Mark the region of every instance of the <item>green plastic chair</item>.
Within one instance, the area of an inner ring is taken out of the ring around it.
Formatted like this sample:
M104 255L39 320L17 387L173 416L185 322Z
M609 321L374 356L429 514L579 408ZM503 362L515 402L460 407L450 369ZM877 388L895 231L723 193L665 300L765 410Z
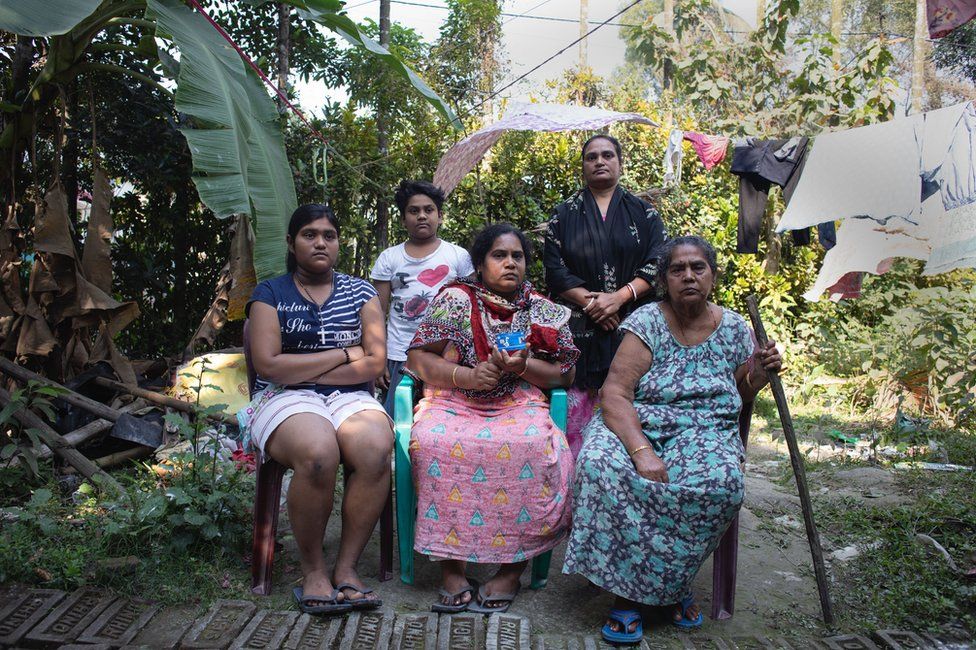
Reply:
M402 582L411 586L414 582L414 549L416 502L416 495L412 478L409 445L414 412L413 408L414 402L413 398L414 380L405 374L396 390L394 399L395 443L395 475L397 528ZM567 395L565 389L553 389L550 393L550 416L556 425L565 432L568 414ZM532 565L531 589L541 589L546 585L551 561L551 550L534 558Z

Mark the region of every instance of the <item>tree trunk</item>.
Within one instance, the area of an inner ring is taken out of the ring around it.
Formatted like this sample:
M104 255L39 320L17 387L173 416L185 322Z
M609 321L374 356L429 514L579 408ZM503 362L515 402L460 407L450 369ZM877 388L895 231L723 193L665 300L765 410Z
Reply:
M78 213L77 207L79 192L78 165L79 161L79 135L76 123L78 116L78 86L76 78L67 85L65 96L64 117L65 123L62 155L61 178L66 194L68 217L74 234L79 232Z
M587 49L587 41L585 36L588 31L588 0L580 0L580 17L579 34L580 38L579 49L579 65L580 71L584 70L587 66L588 62Z
M24 36L17 36L11 68L11 83L8 94L2 99L11 104L21 104L25 99L29 83L29 74L34 56L34 43L32 38ZM17 199L16 195L15 182L22 168L22 156L18 155L23 149L14 147L26 143L26 138L17 144L18 137L14 136L9 148L6 143L0 146L0 152L7 160L0 163L0 202L5 205L14 205ZM21 117L16 113L0 113L0 133L6 134L7 125L11 126Z
M927 30L926 0L916 0L916 16L913 49L913 62L911 84L911 101L910 105L912 113L921 113L923 107L922 100L924 92L924 75L926 48L928 35Z
M672 111L673 97L669 95L673 85L674 67L674 63L669 55L663 62L662 85L663 90L667 96L665 100L666 104L664 119L666 128L670 129L673 123L673 109ZM674 27L674 0L664 0L664 8L663 13L664 27L677 46L677 39Z
M182 342L188 334L187 291L187 259L189 254L188 225L190 219L189 210L188 188L184 186L177 188L173 204L173 211L175 226L173 233L173 246L175 251L174 264L174 277L172 310L173 316L173 330L176 335L173 339Z
M278 23L277 50L277 73L279 90L283 93L287 93L289 73L289 58L291 46L290 39L290 6L284 3L277 3ZM286 107L280 96L276 100L281 113L285 113Z
M841 50L840 45L843 22L843 0L832 0L831 7L831 20L830 24L831 30L831 34L837 42L833 49L832 60L835 77L839 75L839 71L841 59Z
M388 245L389 221L389 205L387 196L379 195L376 202L376 233L377 251L384 251ZM386 113L386 94L385 89L379 93L376 115L378 152L379 157L383 158L388 155L388 119ZM389 50L390 42L390 0L380 0L380 14L379 19L380 35L380 44ZM379 169L385 169L386 165L381 163Z

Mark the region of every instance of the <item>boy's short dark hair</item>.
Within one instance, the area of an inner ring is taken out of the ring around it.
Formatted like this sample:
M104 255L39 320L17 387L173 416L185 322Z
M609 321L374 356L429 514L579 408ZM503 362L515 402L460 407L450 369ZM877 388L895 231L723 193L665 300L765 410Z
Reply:
M406 209L407 204L412 197L419 194L425 195L433 201L439 212L442 211L442 207L445 200L445 193L438 187L429 182L420 180L411 180L403 179L395 192L394 199L402 217Z

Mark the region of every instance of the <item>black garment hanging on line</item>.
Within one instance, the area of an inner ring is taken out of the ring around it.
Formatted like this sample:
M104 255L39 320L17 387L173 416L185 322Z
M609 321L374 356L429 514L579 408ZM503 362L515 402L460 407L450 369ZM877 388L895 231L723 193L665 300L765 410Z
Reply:
M768 199L769 188L773 183L783 188L784 201L788 203L799 181L806 158L808 138L796 137L789 139L763 140L750 138L734 147L731 172L740 176L739 191L739 216L737 242L737 253L757 253L762 221ZM818 226L818 235L825 249L831 248L836 242L833 222L827 222ZM810 244L809 231L804 229L793 231L794 242L800 245Z

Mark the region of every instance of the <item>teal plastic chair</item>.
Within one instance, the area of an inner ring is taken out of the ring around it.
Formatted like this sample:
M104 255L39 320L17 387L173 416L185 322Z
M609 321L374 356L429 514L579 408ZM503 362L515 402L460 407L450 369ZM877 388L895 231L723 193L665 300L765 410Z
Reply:
M414 412L414 380L405 374L395 392L394 415L396 440L395 445L395 462L396 516L402 583L414 585L414 551L416 496L412 478L409 445ZM562 389L553 389L550 393L550 416L556 425L565 432L568 414L567 393ZM546 585L551 561L551 550L536 557L532 563L531 589L541 589Z

